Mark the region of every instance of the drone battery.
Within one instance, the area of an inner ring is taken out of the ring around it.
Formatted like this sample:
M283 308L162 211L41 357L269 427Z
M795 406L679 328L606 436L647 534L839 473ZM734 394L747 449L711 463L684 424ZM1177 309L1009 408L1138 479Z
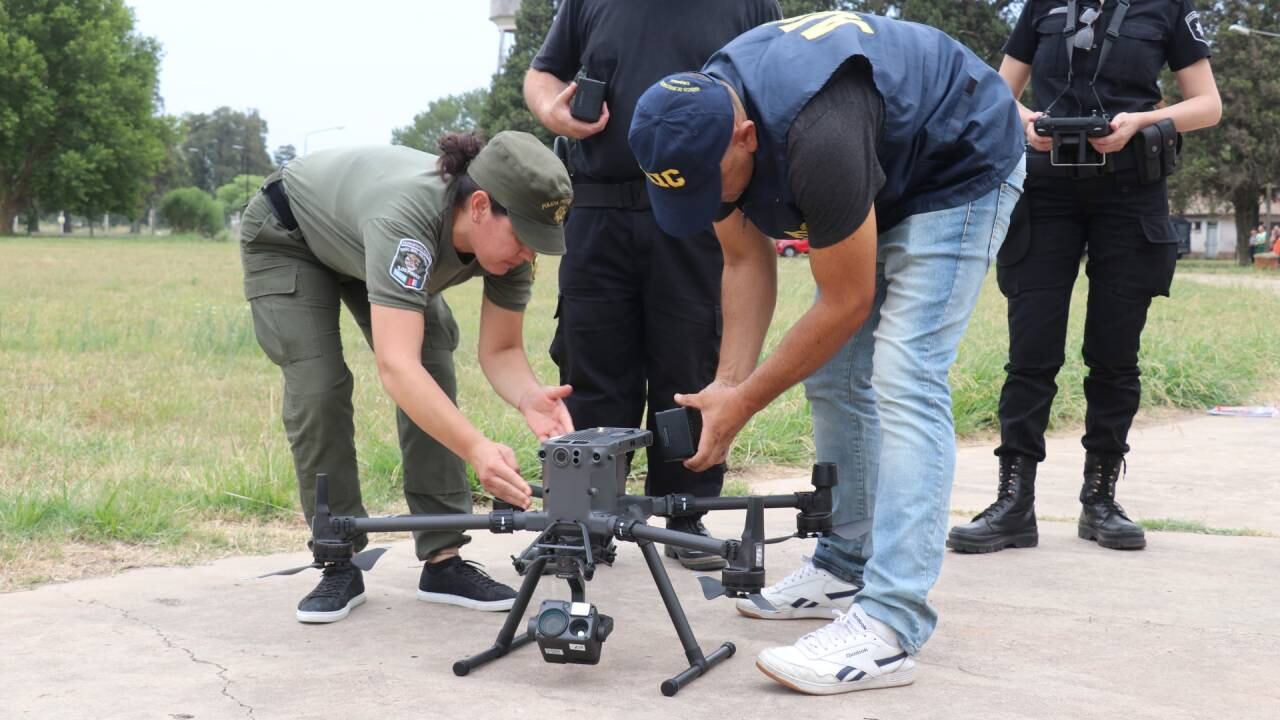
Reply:
M700 411L693 408L681 407L655 413L659 449L664 460L670 462L684 460L696 454L702 426Z

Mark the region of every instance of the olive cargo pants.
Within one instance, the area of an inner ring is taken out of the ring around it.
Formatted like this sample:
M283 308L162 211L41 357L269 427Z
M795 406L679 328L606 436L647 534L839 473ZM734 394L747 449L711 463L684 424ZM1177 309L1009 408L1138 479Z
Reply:
M372 347L370 310L365 283L324 266L307 247L300 229L290 232L274 217L264 196L258 192L247 206L241 228L241 255L245 276L245 295L251 306L255 334L261 347L284 374L283 422L291 447L304 512L309 527L314 513L316 473L327 473L329 480L329 505L334 516L368 516L362 502L355 446L352 397L353 377L345 363L339 330L340 301L347 306ZM471 496L464 461L416 426L402 410L397 409L399 442L402 453L404 493L411 513L471 513ZM422 365L455 404L457 392L453 355L458 343L458 327L442 297L434 297L426 310ZM417 558L424 559L438 550L463 545L471 539L458 532L415 532ZM357 551L367 544L366 535L355 539Z

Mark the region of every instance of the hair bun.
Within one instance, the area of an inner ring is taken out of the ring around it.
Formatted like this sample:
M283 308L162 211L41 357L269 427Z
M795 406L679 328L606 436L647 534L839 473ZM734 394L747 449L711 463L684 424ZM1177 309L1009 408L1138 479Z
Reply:
M470 163L479 153L484 146L484 141L476 131L465 133L448 133L442 136L437 143L440 153L437 165L440 172L450 176L455 177L465 174Z

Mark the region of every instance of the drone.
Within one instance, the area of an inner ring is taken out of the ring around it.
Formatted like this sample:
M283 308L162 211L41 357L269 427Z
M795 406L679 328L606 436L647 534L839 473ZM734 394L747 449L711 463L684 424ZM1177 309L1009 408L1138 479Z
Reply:
M539 533L529 548L512 559L517 572L524 578L513 605L493 645L452 665L453 672L460 677L529 643L536 642L546 663L595 665L615 623L586 600L586 587L600 562L613 563L613 540L636 543L641 551L688 660L688 667L660 683L661 693L668 698L736 653L735 644L727 641L705 655L696 639L654 543L698 550L723 557L728 563L719 580L705 575L698 576L705 598L746 598L767 611L775 608L759 593L765 584L764 545L792 539L848 534L844 528L832 528L832 491L838 480L834 463L816 463L812 470L812 491L770 496L704 497L680 494L657 497L627 495L625 487L628 454L653 443L653 433L645 429L601 427L577 431L544 441L538 454L542 464L544 485L534 487L534 496L543 499L542 511L522 511L496 501L492 513L402 515L376 518L333 516L329 510L327 475L317 475L315 511L312 524L312 564L275 573L286 574L348 561L367 571L387 548L353 552L353 539L364 533L417 531L474 530L502 534L531 530ZM723 540L646 524L650 517L680 518L718 510L746 510L746 523L740 538ZM537 614L524 619L537 585L546 574L568 582L571 600L544 600ZM766 539L763 512L768 508L797 508L795 534ZM665 425L660 425L667 460L679 460L694 454L686 417L673 444Z

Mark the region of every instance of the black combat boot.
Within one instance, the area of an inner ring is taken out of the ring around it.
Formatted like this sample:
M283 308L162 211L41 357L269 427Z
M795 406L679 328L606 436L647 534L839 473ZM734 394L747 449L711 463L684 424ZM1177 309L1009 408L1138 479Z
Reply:
M986 553L998 551L1008 547L1024 548L1035 547L1038 543L1038 532L1034 509L1034 486L1037 464L1033 458L1019 455L1000 456L999 488L997 500L968 523L951 528L946 546L961 553Z
M1084 483L1079 497L1083 505L1078 525L1078 535L1081 539L1094 540L1102 547L1113 549L1143 549L1146 544L1144 530L1129 519L1123 508L1115 500L1115 490L1124 462L1122 455L1106 455L1087 452L1084 470Z

